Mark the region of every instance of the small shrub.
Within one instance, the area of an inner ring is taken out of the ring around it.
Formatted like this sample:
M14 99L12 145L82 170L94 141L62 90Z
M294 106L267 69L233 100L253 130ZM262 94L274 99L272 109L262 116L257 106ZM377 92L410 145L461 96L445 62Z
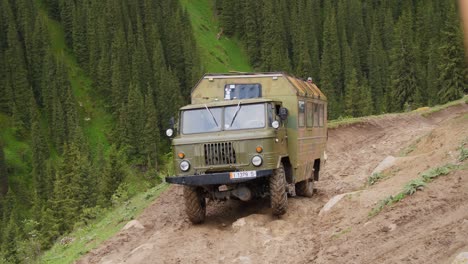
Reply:
M129 200L128 188L128 184L127 183L124 183L120 184L116 191L112 196L111 198L112 204L113 206L117 206Z
M368 177L367 182L368 185L371 186L373 185L382 179L386 177L385 176L383 173L379 172L378 173L374 173L370 176Z
M468 160L468 148L464 147L467 145L468 145L468 138L466 138L462 143L459 149L460 149L460 154L459 161L462 162L466 160L467 158Z
M418 190L426 185L425 181L422 179L416 179L411 181L405 185L403 190L402 193L406 195L412 195ZM400 200L403 198L402 196Z
M426 171L421 174L422 179L426 182L428 182L437 177L441 175L446 175L451 172L454 168L454 166L450 164L447 164L447 165L440 167L439 167L432 169Z
M369 217L372 217L376 215L381 212L383 208L392 201L393 197L391 196L389 196L381 200L377 203L376 207L373 208L369 214Z

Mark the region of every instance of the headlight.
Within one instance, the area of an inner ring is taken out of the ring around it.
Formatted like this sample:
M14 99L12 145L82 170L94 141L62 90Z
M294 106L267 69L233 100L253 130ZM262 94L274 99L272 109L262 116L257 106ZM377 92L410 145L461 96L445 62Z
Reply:
M189 162L184 160L184 162L183 160L180 164L180 169L185 172L189 170L190 166L190 163Z
M256 157L255 155L252 159L252 163L253 165L258 167L259 166L262 164L262 160L261 156L256 155Z

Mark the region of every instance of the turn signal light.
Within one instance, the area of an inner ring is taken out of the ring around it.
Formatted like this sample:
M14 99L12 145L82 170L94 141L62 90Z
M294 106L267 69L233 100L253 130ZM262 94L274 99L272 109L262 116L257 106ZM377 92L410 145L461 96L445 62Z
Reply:
M261 146L257 146L256 148L256 152L259 153L260 153L264 150L263 149Z
M181 152L179 154L178 152L178 156L181 160L182 159L185 157L185 154Z

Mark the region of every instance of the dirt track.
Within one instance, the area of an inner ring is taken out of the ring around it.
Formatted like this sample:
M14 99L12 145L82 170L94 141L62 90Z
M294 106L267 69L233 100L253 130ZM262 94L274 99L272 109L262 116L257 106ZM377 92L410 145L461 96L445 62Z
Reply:
M425 189L384 210L377 216L369 219L368 214L378 201L389 195L398 193L404 184L429 168L457 162L459 145L468 135L468 106L464 104L441 111L428 118L415 114L391 115L367 120L366 122L330 131L328 147L328 161L316 186L319 192L312 198L289 198L289 212L279 219L271 217L268 200L262 200L246 203L231 201L224 203L209 203L206 224L193 226L184 218L182 190L178 187L171 187L138 218L145 228L124 230L82 258L78 263L306 263L449 263L460 252L468 250L468 170L460 170L439 178L427 185ZM398 158L388 172L391 176L370 187L365 186L367 178L378 164L389 155L398 157L400 152L413 143L412 151L404 157ZM353 191L328 212L319 215L320 210L334 195Z

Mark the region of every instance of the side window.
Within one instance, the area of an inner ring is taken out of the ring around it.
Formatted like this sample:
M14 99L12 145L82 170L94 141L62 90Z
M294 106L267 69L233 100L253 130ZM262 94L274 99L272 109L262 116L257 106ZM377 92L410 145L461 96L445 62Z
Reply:
M311 102L307 102L306 113L306 123L307 127L313 127L313 103Z
M320 104L320 120L319 124L321 128L322 127L324 126L324 115L325 117L324 110L324 104Z
M274 104L267 104L267 108L268 120L268 126L271 127L272 127L272 123L274 119L273 120L273 116L274 108L275 110Z
M305 102L303 101L299 101L298 104L298 126L300 127L304 127L305 123Z
M314 127L318 127L319 125L319 105L315 103L314 104Z

